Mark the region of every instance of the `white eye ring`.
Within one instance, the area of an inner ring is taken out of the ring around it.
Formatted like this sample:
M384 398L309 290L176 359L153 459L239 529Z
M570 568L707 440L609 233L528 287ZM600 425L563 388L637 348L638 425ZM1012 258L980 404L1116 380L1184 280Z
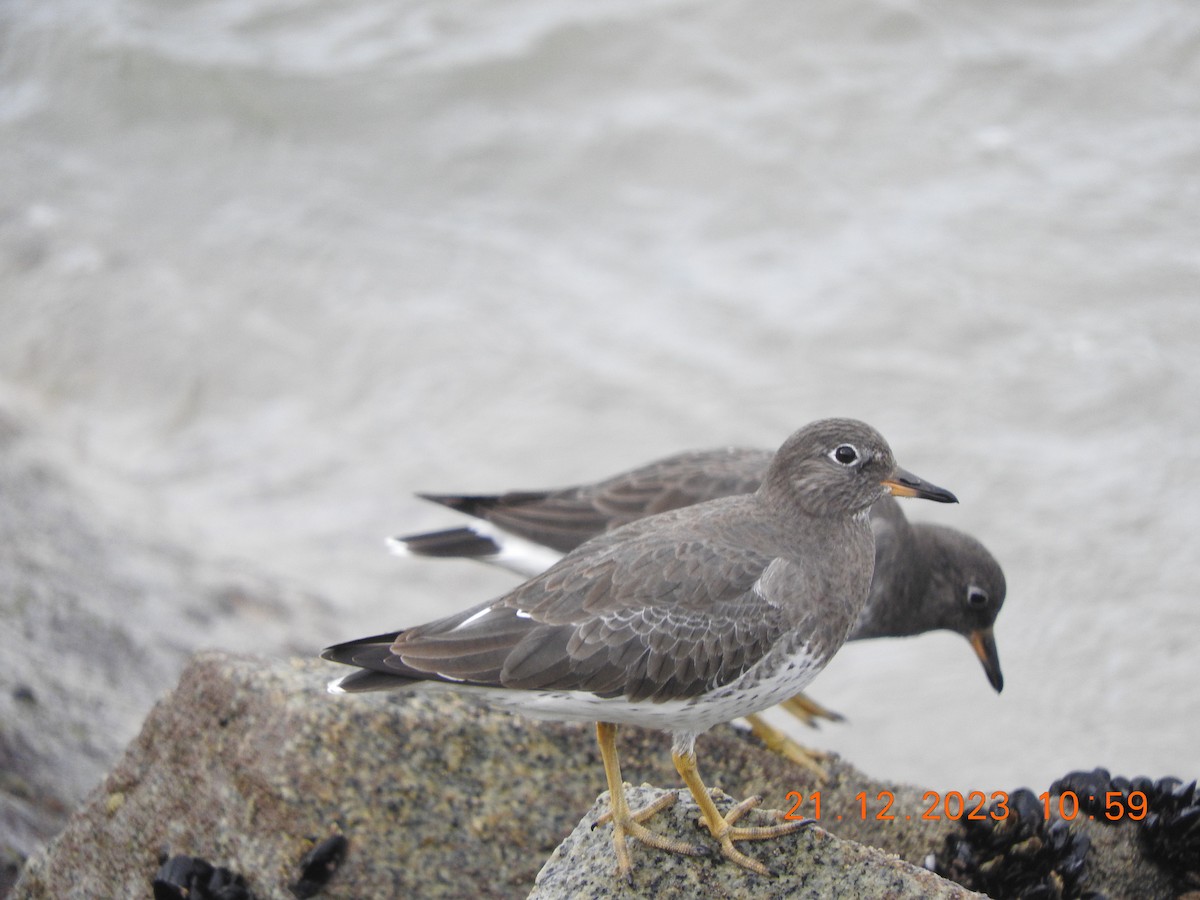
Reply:
M828 453L829 458L840 465L847 466L852 466L860 461L861 456L857 448L850 444L842 444Z
M972 585L968 588L967 597L967 602L970 607L979 608L987 605L989 598L987 592L982 589Z

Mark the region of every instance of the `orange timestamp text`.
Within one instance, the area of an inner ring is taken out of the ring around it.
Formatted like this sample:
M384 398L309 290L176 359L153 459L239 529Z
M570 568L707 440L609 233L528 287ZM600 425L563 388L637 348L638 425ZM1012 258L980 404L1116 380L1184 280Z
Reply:
M989 819L1001 822L1011 814L1008 792L995 791L988 794L982 791L950 792L926 791L922 797L923 809L905 814L895 811L895 797L892 791L882 790L872 798L863 790L854 796L855 806L848 815L838 814L833 817L839 820L858 817L862 820L890 821L915 819L931 821L948 820L984 821ZM1081 817L1117 822L1122 820L1141 821L1148 814L1148 801L1145 793L1136 790L1127 794L1120 791L1108 791L1100 797L1088 796L1084 806L1075 792L1065 791L1060 794L1043 793L1036 798L1041 801L1044 818L1048 820L1053 816L1068 821ZM785 799L791 806L783 817L788 820L810 819L822 821L822 799L820 790L805 795L797 791L788 791Z

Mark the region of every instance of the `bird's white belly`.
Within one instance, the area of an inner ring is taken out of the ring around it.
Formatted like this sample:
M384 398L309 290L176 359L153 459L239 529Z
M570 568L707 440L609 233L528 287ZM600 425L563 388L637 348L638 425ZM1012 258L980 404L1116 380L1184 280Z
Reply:
M789 656L771 654L735 681L702 695L684 700L645 701L631 702L623 697L604 698L585 691L540 691L488 689L480 693L492 703L531 717L563 721L597 722L601 721L674 731L700 733L718 724L769 708L799 693L825 665L802 648Z

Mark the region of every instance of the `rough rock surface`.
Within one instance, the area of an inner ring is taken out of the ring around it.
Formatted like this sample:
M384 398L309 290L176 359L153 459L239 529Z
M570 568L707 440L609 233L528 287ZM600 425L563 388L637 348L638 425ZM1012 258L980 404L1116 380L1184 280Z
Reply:
M322 687L344 668L318 661L290 662L207 653L193 659L176 690L156 706L116 767L71 819L63 833L28 863L13 894L17 898L146 896L162 853L193 855L243 875L257 899L290 898L301 858L320 840L339 832L349 840L349 853L321 897L441 896L524 897L544 862L577 825L603 786L603 772L591 727L529 721L490 710L479 701L444 693L331 696ZM857 794L892 790L896 812L923 810L920 788L879 783L835 759L822 790L822 825L838 837L873 845L919 866L957 826L947 821L880 822L860 816ZM747 735L726 726L701 737L697 750L706 781L737 797L761 794L765 807L788 808L787 792L816 789L810 774L760 747ZM625 777L671 787L678 785L665 735L626 728L619 744ZM1088 884L1110 896L1163 896L1153 869L1135 853L1107 884ZM860 851L814 830L793 840L798 853L840 859ZM705 862L728 886L754 876ZM775 867L782 849L765 844L751 850ZM599 866L610 851L602 840L595 845ZM543 877L542 897L552 888L551 867ZM578 839L558 854L582 852ZM635 864L651 851L635 846ZM647 888L660 895L666 890L657 880ZM880 857L889 873L896 864Z
M592 829L591 824L609 808L606 791L539 872L530 900L610 897L613 893L662 899L706 897L742 900L781 900L788 897L815 900L838 896L899 900L975 898L982 896L875 848L837 838L815 825L783 838L738 844L740 849L769 866L774 877L759 876L724 861L719 855L701 859L683 857L633 844L634 870L630 887L622 885L614 879L615 858L609 828ZM694 831L696 841L703 841L707 832L697 826L699 808L685 791L673 806L655 816L654 830L684 836ZM665 791L644 785L627 791L632 808L639 808L659 798ZM749 825L772 824L776 817L767 810L755 810L743 822ZM736 801L723 793L716 798L719 809L726 809Z

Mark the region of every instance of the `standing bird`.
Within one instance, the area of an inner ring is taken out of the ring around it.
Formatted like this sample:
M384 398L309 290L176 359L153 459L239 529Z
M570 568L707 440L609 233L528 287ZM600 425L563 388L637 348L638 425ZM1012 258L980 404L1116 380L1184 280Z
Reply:
M586 540L646 516L722 497L748 493L758 490L774 455L769 451L749 448L723 448L677 454L597 482L554 490L513 491L498 495L420 494L424 498L475 517L478 521L463 527L392 538L388 544L400 555L470 558L500 566L527 577L539 573ZM935 630L949 630L964 636L977 656L992 687L999 693L1004 683L992 628L1007 595L1003 571L991 553L971 535L942 526L909 522L894 498L886 494L871 506L871 523L875 538L875 567L869 598L848 639L912 636ZM820 772L809 754L755 714L747 717L754 731L768 746ZM841 719L803 694L784 701L783 707L813 725L818 718Z
M887 442L871 427L850 419L827 419L800 428L776 453L757 492L726 497L644 518L587 541L550 568L499 598L422 626L335 645L321 655L360 668L330 685L336 693L427 686L482 693L497 704L533 717L594 722L607 777L619 873L632 876L627 838L669 851L698 856L702 848L649 830L642 822L666 804L631 812L625 797L615 740L619 723L661 728L673 734L673 761L725 858L765 875L767 868L736 848L734 842L787 835L807 823L794 821L765 827L740 827L735 823L759 801L747 799L722 816L700 778L694 749L697 736L716 724L757 712L796 694L827 664L848 636L868 598L875 548L868 510L885 493L956 503L955 496L898 468Z

